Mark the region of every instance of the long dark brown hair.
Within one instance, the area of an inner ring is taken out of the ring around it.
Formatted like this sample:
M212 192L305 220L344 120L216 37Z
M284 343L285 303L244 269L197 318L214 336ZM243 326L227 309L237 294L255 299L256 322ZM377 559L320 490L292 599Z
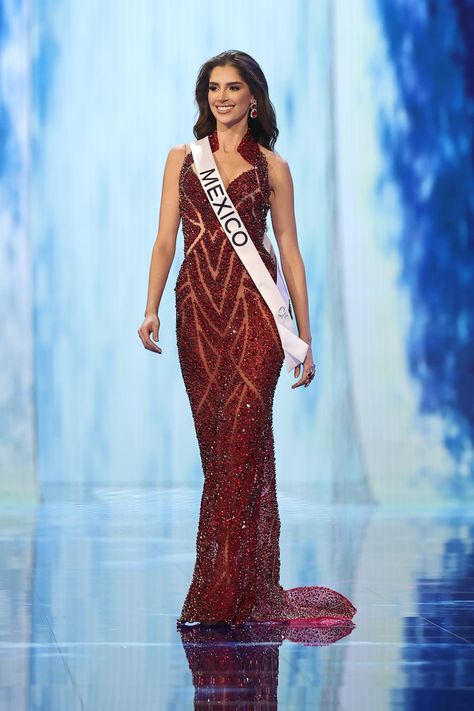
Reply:
M248 123L253 138L259 143L272 151L279 133L276 123L276 115L274 107L269 97L267 81L258 63L247 53L235 50L229 50L220 53L207 61L200 67L196 84L195 95L195 101L198 106L199 116L193 128L195 138L200 139L216 129L216 120L210 109L208 99L208 91L209 79L212 69L217 66L232 65L237 69L241 77L248 85L256 100L258 117L252 118L249 114Z

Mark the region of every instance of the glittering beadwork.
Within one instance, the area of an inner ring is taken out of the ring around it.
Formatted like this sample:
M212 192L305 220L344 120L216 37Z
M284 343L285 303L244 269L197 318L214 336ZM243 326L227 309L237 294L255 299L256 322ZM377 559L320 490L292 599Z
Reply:
M192 153L188 152L184 158L179 178L179 198L184 240L184 258L180 267L175 288L177 343L180 365L193 416L200 451L204 480L196 545L196 560L191 583L177 624L220 621L235 625L248 621L295 620L349 620L357 610L348 599L336 591L321 586L303 587L286 590L280 585L279 518L276 490L274 445L272 419L274 393L284 359L284 353L273 316L222 229L195 173ZM249 165L227 185L227 190L274 281L278 278L276 264L263 245L270 194L267 158L252 135L249 128L236 149ZM215 130L208 136L213 152L218 149L218 136Z

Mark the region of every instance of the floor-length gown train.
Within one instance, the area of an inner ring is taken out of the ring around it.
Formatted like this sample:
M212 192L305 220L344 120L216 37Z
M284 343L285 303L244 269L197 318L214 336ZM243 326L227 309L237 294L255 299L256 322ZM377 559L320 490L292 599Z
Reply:
M351 619L357 610L345 596L324 586L307 586L284 590L280 583L280 522L277 503L272 415L274 393L283 362L284 354L272 314L226 236L203 190L188 146L179 177L180 203L185 255L175 285L177 344L181 369L196 429L204 477L196 545L196 560L191 583L177 624L224 622L235 625L250 621L293 620L302 619L322 624ZM227 185L227 191L275 282L277 266L263 244L270 193L267 158L253 137L249 128L236 149L249 166ZM219 149L216 129L209 136L212 151Z

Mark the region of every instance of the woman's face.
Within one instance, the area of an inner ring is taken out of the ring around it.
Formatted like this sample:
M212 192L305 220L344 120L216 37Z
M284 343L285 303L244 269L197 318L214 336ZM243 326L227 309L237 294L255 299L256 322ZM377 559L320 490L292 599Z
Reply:
M248 123L249 107L254 98L247 83L243 80L235 66L229 65L213 67L209 78L208 93L208 99L210 108L217 121L227 126L231 126L243 120L246 124ZM227 108L219 109L222 106Z

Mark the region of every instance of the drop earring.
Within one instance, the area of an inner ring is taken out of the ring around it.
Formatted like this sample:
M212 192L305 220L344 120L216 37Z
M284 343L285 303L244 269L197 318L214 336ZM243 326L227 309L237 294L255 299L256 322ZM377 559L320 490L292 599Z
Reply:
M255 118L257 118L257 105L255 101L253 101L250 106L251 107L250 116L250 117Z

